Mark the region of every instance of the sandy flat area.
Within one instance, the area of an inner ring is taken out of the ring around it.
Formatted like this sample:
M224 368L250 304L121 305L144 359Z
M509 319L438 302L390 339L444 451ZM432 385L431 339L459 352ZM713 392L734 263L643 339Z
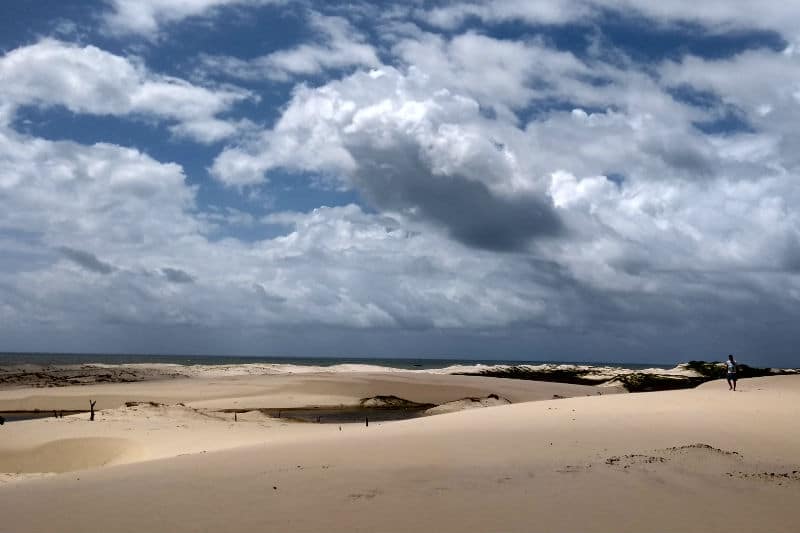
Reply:
M595 394L591 387L458 376L362 375L290 377L268 384L247 376L169 382L172 391L155 382L1 392L0 410L41 397L64 402L100 398L108 405L94 423L81 416L10 423L0 428L0 471L14 472L0 476L0 531L738 531L798 531L800 507L800 375L740 380L740 392L729 392L723 380L706 383L697 389L637 394ZM240 414L237 422L213 410L236 402L245 407L273 406L291 401L347 403L371 395L392 394L412 400L437 403L492 393L504 396L515 403L395 422L343 425L288 423L255 412ZM161 401L172 405L124 407L130 400Z
M339 372L267 375L223 375L210 377L204 373L195 378L87 385L51 388L17 388L0 390L0 411L72 409L88 409L90 399L97 401L96 409L109 409L122 406L131 401L154 402L169 404L183 403L194 407L213 409L239 408L297 407L311 405L356 405L360 399L378 395L393 395L416 402L437 404L462 398L499 394L514 402L552 399L554 395L567 396L604 394L621 391L590 386L555 383L542 383L475 376L441 375L436 374L392 371L388 372Z
M256 409L337 406L356 406L363 399L378 396L394 396L418 403L442 405L436 409L446 412L453 402L458 408L463 398L485 398L492 394L512 403L615 392L590 386L477 377L403 372L372 373L368 372L331 372L327 373L288 375L227 375L168 381L164 380L51 388L17 388L0 391L0 411L42 411L88 409L90 400L96 401L96 420L90 423L88 413L56 418L51 417L10 423L4 426L0 443L0 472L11 474L67 471L220 450L286 438L294 439L319 430L310 425L293 423L263 415ZM229 409L249 411L235 415ZM19 478L7 474L6 481Z

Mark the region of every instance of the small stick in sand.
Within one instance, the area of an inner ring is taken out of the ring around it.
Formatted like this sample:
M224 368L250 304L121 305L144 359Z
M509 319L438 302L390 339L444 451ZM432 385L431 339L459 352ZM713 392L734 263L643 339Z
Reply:
M90 421L94 421L95 415L94 406L95 408L96 401L94 401L90 400Z
M234 412L234 421L236 422L238 421L237 414L238 413Z
M365 416L365 427L368 427L369 425L369 423L368 416Z

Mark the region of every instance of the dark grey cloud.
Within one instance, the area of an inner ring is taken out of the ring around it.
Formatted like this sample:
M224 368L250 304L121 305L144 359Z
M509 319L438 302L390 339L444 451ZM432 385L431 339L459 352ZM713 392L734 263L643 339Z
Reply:
M100 260L92 253L68 247L63 246L58 248L58 249L66 258L87 270L97 273L105 275L112 273L115 269L113 266Z
M286 302L286 298L268 291L261 285L257 284L254 284L253 287L263 303L269 306L279 305Z
M193 283L195 280L193 276L186 272L180 269L166 267L161 269L162 273L170 283Z
M401 211L411 216L443 226L453 238L468 246L495 251L514 251L522 249L535 237L557 236L565 230L561 221L551 205L546 200L531 196L501 197L493 193L485 183L459 175L436 175L421 157L419 146L410 143L401 149L395 146L385 151L369 146L359 146L352 149L360 165L355 177L357 188L377 209Z
M673 137L670 138L652 139L644 143L641 148L644 153L652 155L662 160L669 168L687 176L696 177L706 177L714 175L715 161L702 152L697 146L692 145L688 139L681 139Z

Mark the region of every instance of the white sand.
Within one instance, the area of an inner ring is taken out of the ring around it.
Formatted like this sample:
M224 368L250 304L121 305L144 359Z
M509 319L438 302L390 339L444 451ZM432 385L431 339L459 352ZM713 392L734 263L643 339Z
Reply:
M598 389L588 386L511 380L474 376L439 375L426 373L392 371L385 373L353 372L331 372L314 374L240 375L209 377L203 373L199 378L48 388L23 388L0 390L0 411L72 409L88 409L89 399L97 400L97 409L107 409L121 406L130 401L152 401L169 404L181 402L194 407L211 409L238 408L299 407L309 405L357 405L360 399L377 395L392 395L422 403L441 403L468 397L503 393L503 396L514 402L549 399L555 395L568 396L598 394ZM604 394L614 392L603 390Z
M93 423L76 418L11 423L0 428L0 464L44 464L55 455L102 456L103 461L85 465L95 468L39 478L31 475L0 485L1 531L251 531L255 530L320 531L797 531L800 509L800 375L740 380L741 392L728 392L725 382L713 381L693 390L567 398L476 409L406 421L356 425L280 424L255 413L236 423L178 407L117 408ZM332 384L318 378L280 385L289 389L263 391L245 379L226 392L238 401L271 401L278 397L353 398L372 388L359 379ZM409 385L417 378L375 375L365 381L378 388L392 384L396 391L378 391L418 401L445 397L446 382ZM515 401L548 384L494 380L490 386L453 383L451 393L482 397L492 392ZM103 391L105 399L125 397L135 389L117 384ZM211 393L211 404L224 405L223 384L204 383ZM46 390L59 398L85 397L84 391ZM188 390L184 396L204 405L198 390ZM181 394L158 389L163 398ZM23 401L2 395L1 402Z
M421 403L445 403L452 412L463 397L488 396L498 390L514 402L549 399L555 395L564 396L598 394L593 387L587 386L475 377L401 373L339 373L241 376L81 386L41 389L16 389L0 391L0 410L32 410L87 409L90 399L97 400L96 422L88 422L89 414L15 422L4 425L0 445L0 472L24 473L57 472L225 449L250 444L270 442L285 434L298 436L314 430L305 425L291 424L262 415L255 409L318 406L358 405L361 399L381 395L391 395ZM254 411L237 415L238 424L231 413L221 413L221 409L248 409ZM64 460L63 466L54 462L58 456ZM126 402L143 402L126 408ZM97 450L103 441L108 449ZM148 402L166 404L153 407Z

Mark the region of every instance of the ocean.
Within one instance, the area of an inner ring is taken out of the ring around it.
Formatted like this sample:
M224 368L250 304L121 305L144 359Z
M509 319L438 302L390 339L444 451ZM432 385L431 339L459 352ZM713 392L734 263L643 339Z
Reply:
M253 364L280 364L306 366L331 366L343 364L374 365L389 368L409 370L423 370L444 368L457 365L511 365L574 364L579 365L608 366L632 369L653 368L673 368L676 363L655 363L601 362L538 360L472 359L440 358L379 358L357 357L277 357L255 356L201 355L125 354L75 353L32 353L0 352L0 365L36 364L41 365L70 365L96 363L105 364L150 363L162 363L186 365L230 365Z

